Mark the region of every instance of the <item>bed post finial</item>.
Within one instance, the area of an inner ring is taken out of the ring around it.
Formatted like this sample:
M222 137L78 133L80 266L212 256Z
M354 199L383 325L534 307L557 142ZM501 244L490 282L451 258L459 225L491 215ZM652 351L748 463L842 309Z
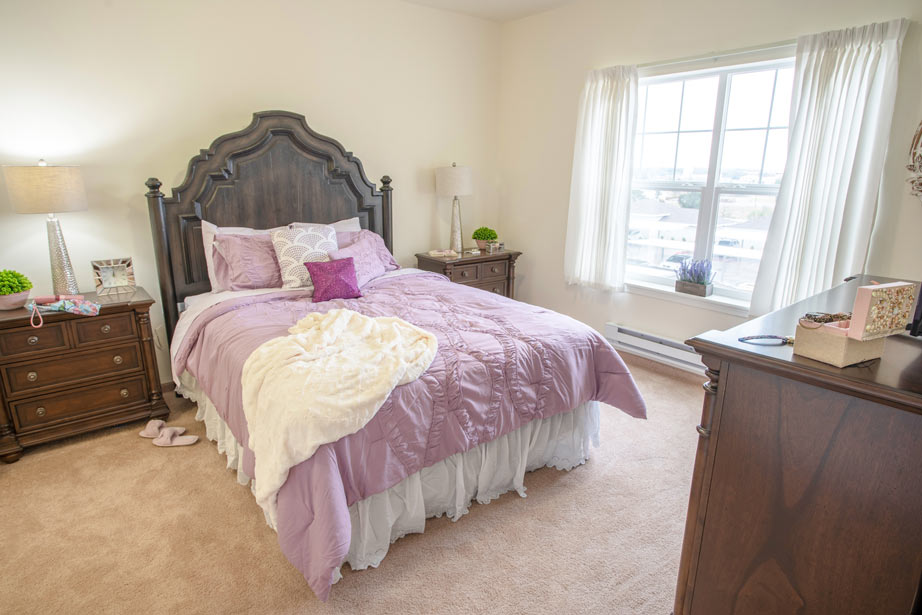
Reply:
M159 179L151 177L145 183L149 190L145 195L147 199L152 231L154 238L155 255L162 299L162 307L167 325L167 339L171 342L173 329L178 318L178 310L175 299L175 287L171 274L169 255L170 251L170 242L165 220L166 212L164 201L164 194L159 190L162 184Z
M149 192L144 195L149 198L164 197L163 193L159 189L162 184L158 179L153 177L148 179L144 184L149 188Z
M390 176L386 175L381 178L382 204L383 231L382 235L388 249L393 253L392 220L392 197L393 187L390 185L392 180Z

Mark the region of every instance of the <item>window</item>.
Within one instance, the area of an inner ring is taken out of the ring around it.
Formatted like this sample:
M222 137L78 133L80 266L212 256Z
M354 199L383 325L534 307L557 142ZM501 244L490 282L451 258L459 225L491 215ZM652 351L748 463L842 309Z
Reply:
M687 259L711 259L715 273L715 293L748 302L754 284L787 155L787 128L793 78L793 58L645 78L641 78L627 250L627 280L672 284L678 266Z

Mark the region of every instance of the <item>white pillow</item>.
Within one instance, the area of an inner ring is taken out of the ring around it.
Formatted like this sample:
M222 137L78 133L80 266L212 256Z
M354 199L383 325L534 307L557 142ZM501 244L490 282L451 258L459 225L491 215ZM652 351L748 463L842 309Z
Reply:
M215 236L221 234L253 235L268 234L275 230L281 230L287 227L279 227L272 229L254 229L246 227L219 227L202 219L202 236L207 272L212 292L219 292L227 289L221 287L218 283L213 260L213 245ZM362 230L358 216L335 222L329 225L333 227L336 232L356 232ZM312 224L296 222L289 225L298 227L309 226Z
M338 221L330 224L337 232L358 232L362 230L362 228L358 217L354 217L352 218Z
M332 225L308 224L300 224L295 227L278 230L274 230L270 233L280 267L283 288L312 287L313 284L304 262L323 262L331 260L328 253L337 249L336 230Z
M334 228L336 232L360 232L362 229L358 216L352 218L338 221L328 224ZM288 227L305 227L316 223L293 222Z

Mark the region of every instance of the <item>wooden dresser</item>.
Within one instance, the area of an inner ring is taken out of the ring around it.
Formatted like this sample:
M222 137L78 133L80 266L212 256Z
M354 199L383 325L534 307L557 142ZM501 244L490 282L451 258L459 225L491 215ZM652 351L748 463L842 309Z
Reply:
M711 331L687 341L704 359L710 381L705 384L705 396L675 600L675 615L750 615L769 614L832 615L922 614L922 346L922 339L896 335L887 339L883 358L865 365L841 369L793 355L791 346L756 346L737 341L739 337L758 334L793 335L798 317L809 311L850 311L858 285L870 284L871 277L862 276L822 294L724 332Z
M419 269L441 273L445 275L454 282L479 288L514 299L515 262L521 252L503 250L494 254L464 255L453 258L434 257L424 253L416 254Z
M154 301L141 287L133 293L98 297L94 294L85 294L86 299L100 303L102 307L99 316L91 317L64 314L44 315L44 326L35 330L29 324L30 313L24 309L0 312L0 460L8 463L17 461L26 447L120 423L152 417L166 417L169 411L163 400L152 337L149 310Z

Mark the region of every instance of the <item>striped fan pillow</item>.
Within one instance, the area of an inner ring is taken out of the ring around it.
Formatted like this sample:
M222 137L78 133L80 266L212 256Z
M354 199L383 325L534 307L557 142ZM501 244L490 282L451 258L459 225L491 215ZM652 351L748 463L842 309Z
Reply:
M305 262L325 262L330 260L328 253L337 249L336 232L332 225L311 224L292 228L271 231L272 242L278 259L284 288L311 287L312 283Z

